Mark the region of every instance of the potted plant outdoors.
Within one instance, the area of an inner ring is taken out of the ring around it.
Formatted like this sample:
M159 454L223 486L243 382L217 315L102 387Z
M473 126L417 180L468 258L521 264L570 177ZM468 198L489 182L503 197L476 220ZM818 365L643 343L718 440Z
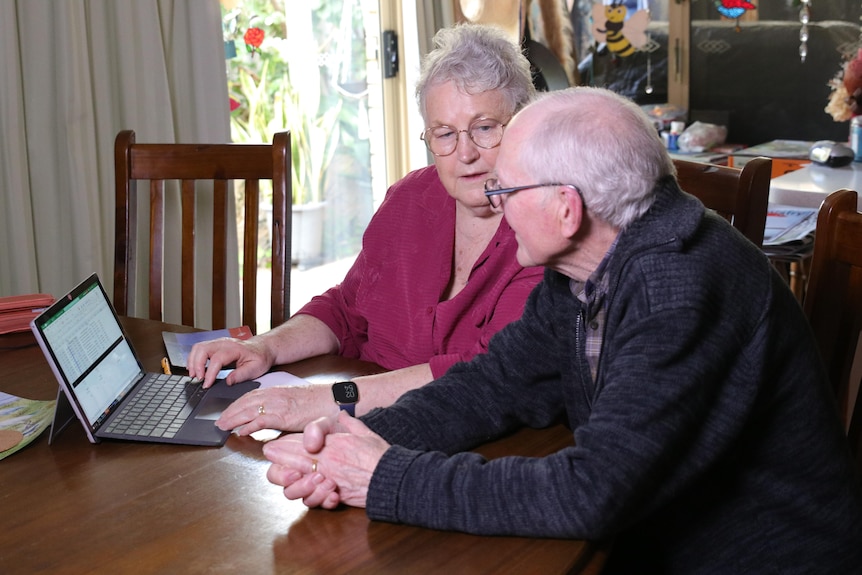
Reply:
M258 50L260 57L255 66L239 66L237 73L237 87L246 106L245 114L231 115L232 132L240 136L241 141L262 142L271 141L273 133L287 129L291 131L293 208L292 229L292 262L307 267L320 263L323 258L323 226L326 172L331 163L340 139L339 115L341 107L340 101L326 110L320 112L320 70L315 58L298 57L305 53L296 46L302 34L296 34L291 41L273 38L267 41L267 51ZM267 212L266 207L262 205L262 213ZM306 41L314 41L310 34Z
M291 132L293 213L292 220L292 261L302 267L314 266L323 260L323 232L324 228L326 172L333 160L340 136L339 119L340 103L328 109L320 115L310 113L303 105L303 96L296 90L292 90L290 82L285 82L274 103L274 109L283 113L282 117L273 119Z
M323 258L323 221L325 205L325 188L326 172L332 161L340 138L339 115L341 106L340 102L321 110L321 93L322 79L318 55L320 51L314 32L311 6L303 2L292 4L289 20L292 24L286 38L280 43L281 55L287 66L273 107L276 112L273 118L274 126L286 126L291 131L293 207L292 230L292 260L301 266L317 265Z

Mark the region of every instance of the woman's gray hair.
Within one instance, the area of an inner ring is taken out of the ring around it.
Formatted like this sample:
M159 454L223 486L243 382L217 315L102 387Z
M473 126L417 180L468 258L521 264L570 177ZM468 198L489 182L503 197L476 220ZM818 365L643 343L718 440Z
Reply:
M516 44L503 30L493 26L467 23L439 30L434 37L434 49L423 58L420 77L416 87L416 95L421 115L425 120L426 110L426 98L428 89L452 80L464 93L475 94L495 89L504 96L510 107L510 112L514 114L533 98L535 94L529 62Z
M553 181L576 185L580 191L587 209L597 217L622 230L646 212L653 203L656 183L663 177L675 174L675 167L657 130L645 113L631 100L603 88L577 87L545 94L529 107L541 107L544 114L519 154L526 170L543 181Z

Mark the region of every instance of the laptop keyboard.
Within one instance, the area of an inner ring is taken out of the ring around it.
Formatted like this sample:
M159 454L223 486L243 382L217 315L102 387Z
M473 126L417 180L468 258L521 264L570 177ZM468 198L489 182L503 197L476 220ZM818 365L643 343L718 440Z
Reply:
M105 429L109 433L149 437L173 438L188 418L195 407L199 402L205 391L199 383L193 383L188 376L157 374L153 373L143 384L141 391L128 401L119 414Z

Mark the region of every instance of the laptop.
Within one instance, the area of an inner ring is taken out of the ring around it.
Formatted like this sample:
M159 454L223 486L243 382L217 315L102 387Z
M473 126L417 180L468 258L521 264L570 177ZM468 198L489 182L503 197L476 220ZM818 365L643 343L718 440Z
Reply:
M96 273L94 273L32 320L30 326L60 386L48 444L75 418L80 421L91 444L107 439L221 447L231 433L216 428L215 421L226 407L241 395L258 387L260 383L251 381L229 386L221 379L207 390L186 376L145 372Z

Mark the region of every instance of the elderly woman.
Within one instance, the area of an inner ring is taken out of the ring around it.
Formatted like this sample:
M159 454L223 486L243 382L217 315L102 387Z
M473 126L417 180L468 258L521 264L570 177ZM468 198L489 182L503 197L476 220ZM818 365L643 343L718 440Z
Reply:
M189 355L189 374L210 387L221 367L235 362L237 368L226 378L229 384L258 377L275 364L284 364L321 354L334 354L375 362L390 372L358 378L349 386L312 385L305 387L280 387L257 390L240 398L222 414L216 425L245 435L264 428L299 430L310 421L345 408L359 416L376 407L387 406L404 393L442 375L450 366L485 351L491 335L521 315L527 295L541 279L541 268L522 268L517 262L515 236L500 212L492 211L484 195L483 183L493 175L499 146L507 121L535 95L529 65L518 46L499 29L481 25L461 25L437 32L434 50L424 58L416 95L426 128L421 136L434 158L434 165L414 171L392 186L364 234L362 250L342 283L314 298L286 323L247 341L224 339L196 345Z

